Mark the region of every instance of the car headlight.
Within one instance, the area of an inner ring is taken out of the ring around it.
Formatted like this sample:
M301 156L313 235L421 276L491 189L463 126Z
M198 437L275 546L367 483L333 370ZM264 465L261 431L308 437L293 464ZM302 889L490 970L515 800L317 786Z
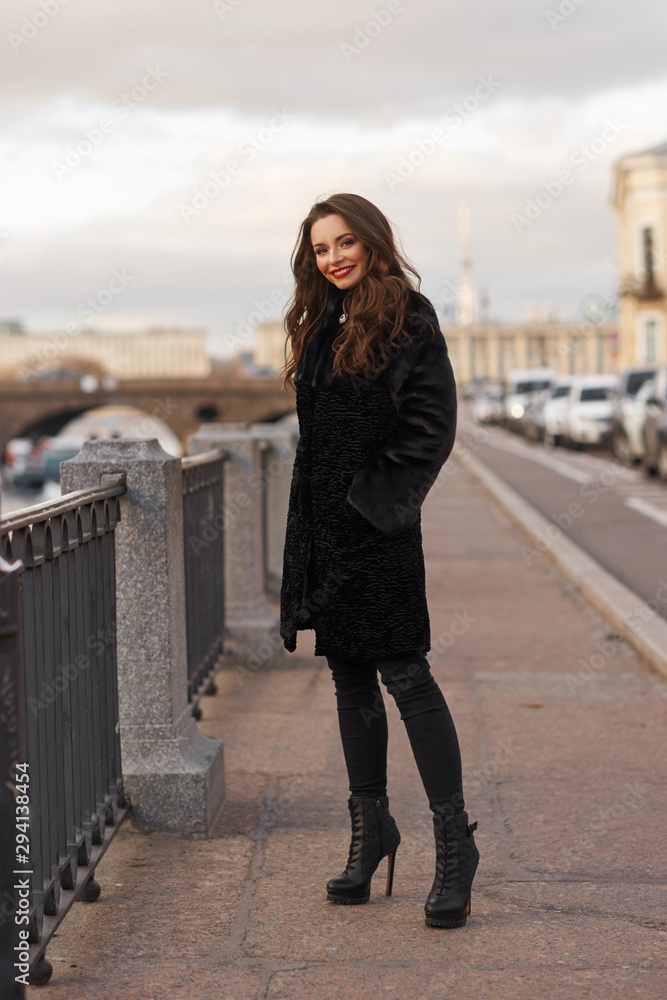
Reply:
M524 413L524 409L523 405L517 403L512 406L510 411L513 418L518 419L522 417Z

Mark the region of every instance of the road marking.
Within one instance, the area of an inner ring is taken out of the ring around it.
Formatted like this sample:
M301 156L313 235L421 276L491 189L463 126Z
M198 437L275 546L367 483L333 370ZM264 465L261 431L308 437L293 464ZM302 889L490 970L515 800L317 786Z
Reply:
M542 465L563 476L580 483L590 483L593 477L589 474L579 470L547 454L501 440L493 435L489 442L493 446L513 453Z
M667 527L667 512L638 497L630 497L625 502L626 506L647 517L653 520L660 525Z

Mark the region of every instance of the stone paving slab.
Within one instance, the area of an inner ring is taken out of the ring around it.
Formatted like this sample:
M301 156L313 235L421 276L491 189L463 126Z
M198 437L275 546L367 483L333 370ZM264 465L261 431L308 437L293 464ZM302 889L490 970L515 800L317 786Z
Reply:
M454 715L462 745L466 798L481 854L467 927L449 930L424 926L423 906L434 872L431 814L393 700L386 698L390 735L390 799L403 839L397 855L394 896L382 895L387 862L380 864L367 906L343 907L326 903L324 885L344 865L350 836L345 774L332 685L324 657L313 657L313 633L299 633L298 649L278 668L238 678L231 670L218 674L219 694L202 699L202 732L225 741L227 799L211 840L185 841L123 827L97 870L103 893L96 904L76 904L48 951L55 975L45 991L29 988L28 996L81 1000L97 994L116 1000L246 1000L320 1000L392 996L407 1000L438 1000L455 994L481 1000L660 998L664 997L665 882L664 725L667 685L644 665L546 559L525 560L521 531L459 463L436 483L424 506L423 525L433 645L429 658ZM603 643L612 641L612 654L592 661ZM581 662L598 664L579 677Z

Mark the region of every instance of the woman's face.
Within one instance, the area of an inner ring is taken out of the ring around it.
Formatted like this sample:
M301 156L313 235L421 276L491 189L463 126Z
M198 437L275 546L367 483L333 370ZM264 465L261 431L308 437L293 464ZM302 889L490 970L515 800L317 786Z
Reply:
M365 272L368 258L368 250L352 232L341 215L333 214L318 220L311 226L311 241L319 270L333 284L338 288L349 289L358 283Z

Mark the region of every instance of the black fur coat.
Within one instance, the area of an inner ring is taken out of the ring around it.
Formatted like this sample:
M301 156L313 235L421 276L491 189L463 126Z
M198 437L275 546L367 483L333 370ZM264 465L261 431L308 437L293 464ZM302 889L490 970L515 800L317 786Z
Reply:
M421 504L453 448L456 425L456 388L445 340L431 302L418 292L410 293L414 315L407 317L405 327L384 371L375 370L368 376L333 376L331 346L340 328L344 292L331 285L327 294L327 311L320 327L311 337L294 378L300 435L293 468L283 562L280 633L288 650L295 651L297 630L315 628L315 654L351 660L367 660L431 649L421 528Z

